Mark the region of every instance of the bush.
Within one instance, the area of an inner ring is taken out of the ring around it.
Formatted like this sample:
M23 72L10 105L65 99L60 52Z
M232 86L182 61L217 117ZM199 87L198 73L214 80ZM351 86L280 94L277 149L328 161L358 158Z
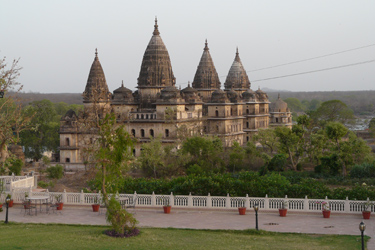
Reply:
M54 166L52 166L46 169L47 175L48 173L48 178L53 179L59 179L63 177L63 166L58 164Z
M362 164L353 166L350 172L350 176L354 178L374 178L375 176L375 164L365 163Z
M21 171L23 166L23 162L22 160L17 158L14 156L11 157L6 159L5 163L4 165L8 167L9 171L9 175L11 175L13 173L18 176L21 175Z
M122 235L122 236L131 231L134 230L137 220L129 213L124 209L121 209L121 207L120 203L116 200L114 196L112 196L112 197L109 201L109 205L107 209L106 216L106 220L111 224L113 229L120 235Z

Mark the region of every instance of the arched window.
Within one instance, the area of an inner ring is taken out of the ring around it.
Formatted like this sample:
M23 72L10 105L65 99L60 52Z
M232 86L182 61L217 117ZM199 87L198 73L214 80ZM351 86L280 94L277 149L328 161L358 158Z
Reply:
M148 113L147 115L146 113L146 119L150 118L149 117Z
M145 137L145 133L144 129L141 129L141 137Z
M218 117L219 115L219 111L217 109L215 112L215 116Z
M131 132L131 133L135 138L136 134L135 129L132 129Z
M169 129L165 129L165 137L169 137Z
M144 119L144 115L142 113L141 115L141 119Z
M249 109L246 109L246 114L249 114Z
M246 128L249 128L249 122L246 122Z
M233 109L231 107L230 111L230 115L233 115Z
M249 136L246 137L247 143L249 140Z
M66 146L70 146L70 139L68 138L66 138Z
M150 137L154 137L154 130L152 129L150 129Z
M276 118L276 123L278 123L278 118Z
M220 126L216 125L216 131L219 132L219 127Z
M139 114L137 114L137 119L139 119Z
M66 158L66 162L69 163L70 162L70 158Z

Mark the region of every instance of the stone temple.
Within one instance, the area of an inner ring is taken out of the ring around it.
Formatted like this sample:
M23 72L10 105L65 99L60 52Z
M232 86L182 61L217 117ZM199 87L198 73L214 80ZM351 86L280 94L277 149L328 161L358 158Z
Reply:
M258 130L272 126L284 126L291 127L292 119L287 104L280 99L270 105L267 94L260 89L252 91L250 81L239 55L238 48L234 56L234 60L225 80L223 90L206 41L203 49L203 53L197 68L192 84L181 90L175 87L176 81L168 51L160 35L157 20L155 20L154 31L144 54L138 79L137 90L133 91L122 85L111 93L108 88L104 72L99 59L97 50L90 70L86 86L83 95L83 100L85 112L78 114L71 110L66 113L61 119L60 134L60 162L68 165L81 164L86 161L83 148L92 142L93 133L85 131L79 122L86 114L95 115L100 118L107 112L114 112L118 123L124 124L128 132L137 139L133 154L139 157L142 143L150 142L152 137L160 136L164 144L174 143L184 137L194 135L219 137L225 147L230 147L235 141L244 146Z

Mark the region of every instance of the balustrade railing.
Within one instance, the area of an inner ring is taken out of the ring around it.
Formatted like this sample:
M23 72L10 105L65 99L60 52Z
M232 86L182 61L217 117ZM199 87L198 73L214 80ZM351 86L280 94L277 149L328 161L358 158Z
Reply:
M229 194L226 196L212 196L209 194L206 196L180 195L168 195L146 194L115 194L116 198L124 205L131 204L135 198L137 207L160 207L168 204L174 207L180 208L201 209L235 209L239 207L245 207L249 209L253 208L256 203L261 210L271 211L280 209L286 203L288 209L293 211L310 212L318 212L322 210L322 202L327 202L332 212L339 213L359 213L364 210L364 203L367 201L351 200L331 200L326 197L326 199L290 198L287 197L283 198L253 197L230 197ZM31 197L34 196L47 196L54 200L60 195L63 202L67 205L90 205L101 201L101 193L84 193L82 190L80 193L60 192L33 192L31 188L15 188L11 192L7 191L0 198L0 202L4 202L6 194L10 193L15 203L21 203L25 198L25 192ZM373 213L375 210L374 205L370 208Z

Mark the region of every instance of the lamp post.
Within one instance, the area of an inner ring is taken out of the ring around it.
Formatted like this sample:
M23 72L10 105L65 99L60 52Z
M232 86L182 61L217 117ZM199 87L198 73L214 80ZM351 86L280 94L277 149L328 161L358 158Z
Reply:
M258 228L258 214L259 206L257 202L254 206L254 208L256 219L256 230L260 230Z
M359 228L361 232L362 249L363 250L365 250L364 241L364 232L366 228L366 226L364 222L363 221L359 224Z
M8 221L8 211L10 199L8 196L6 199L6 217L5 222L7 225Z

